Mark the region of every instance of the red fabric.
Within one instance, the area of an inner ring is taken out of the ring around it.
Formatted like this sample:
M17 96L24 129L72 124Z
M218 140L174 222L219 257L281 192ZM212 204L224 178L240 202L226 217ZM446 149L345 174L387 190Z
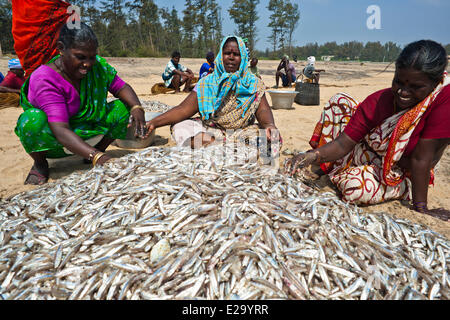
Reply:
M16 74L10 71L8 71L8 73L1 83L0 82L0 86L7 87L11 89L20 89L25 81L26 80L22 77L17 76Z
M368 97L359 105L357 110L350 120L344 131L352 140L358 142L375 127L381 124L384 120L393 115L394 98L390 88L376 92ZM417 126L412 134L404 153L405 157L411 154L420 138L425 139L429 139L450 138L450 84L443 89L423 115Z
M48 62L51 58L57 54L56 44L60 29L69 16L67 9L70 4L60 0L12 0L12 13L13 15L12 32L14 40L14 47L25 73L26 78L39 66Z

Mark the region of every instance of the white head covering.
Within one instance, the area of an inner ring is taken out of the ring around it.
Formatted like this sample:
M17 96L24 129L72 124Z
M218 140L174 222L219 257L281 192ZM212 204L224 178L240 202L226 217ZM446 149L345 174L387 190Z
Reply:
M308 64L313 65L315 64L315 57L313 56L309 56L307 59Z
M8 68L11 69L22 69L22 67L20 63L19 59L10 59L8 62Z

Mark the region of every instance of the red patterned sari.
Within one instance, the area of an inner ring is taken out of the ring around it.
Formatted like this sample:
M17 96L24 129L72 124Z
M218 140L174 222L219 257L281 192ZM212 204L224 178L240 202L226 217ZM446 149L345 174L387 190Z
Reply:
M444 87L449 84L449 77L445 77L443 82L441 82L429 96L413 108L396 113L386 119L378 126L372 129L355 147L351 152L341 159L331 163L325 163L321 165L322 170L329 174L330 179L342 193L343 200L358 204L373 204L395 199L410 200L412 188L411 181L407 174L398 164L407 146L411 136L422 116ZM316 126L310 144L313 148L317 148L336 139L345 128L358 107L359 103L347 94L339 93L331 98L325 107L320 120Z
M41 65L46 63L58 53L56 45L60 29L70 16L68 12L69 3L59 0L12 0L12 11L13 15L12 28L12 32L14 40L14 48L25 72L25 76L29 77L34 70Z

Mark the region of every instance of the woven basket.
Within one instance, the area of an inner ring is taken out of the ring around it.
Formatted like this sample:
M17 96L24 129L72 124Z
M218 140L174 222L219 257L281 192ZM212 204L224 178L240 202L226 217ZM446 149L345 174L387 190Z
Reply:
M297 82L294 90L299 92L296 96L294 100L297 103L301 105L320 105L320 91L319 84L315 83Z

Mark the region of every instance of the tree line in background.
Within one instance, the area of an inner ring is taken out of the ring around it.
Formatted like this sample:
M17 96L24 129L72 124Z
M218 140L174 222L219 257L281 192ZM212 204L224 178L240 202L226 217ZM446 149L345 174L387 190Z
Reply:
M336 61L349 60L383 62L391 62L395 60L403 49L395 43L389 42L382 44L379 42L367 42L366 44L356 41L352 41L341 44L337 44L336 42L327 42L321 45L314 43L309 43L303 46L295 47L291 48L291 57L295 56L300 60L305 60L309 56L315 56L317 60L322 58ZM258 51L254 53L260 58L275 59L284 53L280 51L270 51L267 49L264 51ZM447 47L447 52L450 52L450 43Z
M217 51L223 36L222 9L215 0L184 0L184 8L179 12L176 8L158 7L153 0L69 0L70 4L80 6L82 20L92 27L99 39L99 53L103 56L117 56L160 57L170 55L173 50L179 50L183 57L204 57L207 51ZM312 43L299 47L293 46L293 36L300 20L300 11L297 3L293 3L289 0L270 0L267 6L270 14L267 26L271 31L266 37L272 45L264 51L254 49L258 40L257 36L258 6L261 0L234 0L226 12L235 24L235 32L243 38L247 38L252 56L264 59L279 59L284 53L303 59L314 54L319 60L321 56L332 56L331 60L394 61L402 48L392 42L384 44L378 42L369 42L365 43L354 41L341 44L330 42L322 44ZM14 43L11 32L12 18L11 4L9 0L0 0L0 52L14 53ZM446 44L446 49L450 54L450 44Z

